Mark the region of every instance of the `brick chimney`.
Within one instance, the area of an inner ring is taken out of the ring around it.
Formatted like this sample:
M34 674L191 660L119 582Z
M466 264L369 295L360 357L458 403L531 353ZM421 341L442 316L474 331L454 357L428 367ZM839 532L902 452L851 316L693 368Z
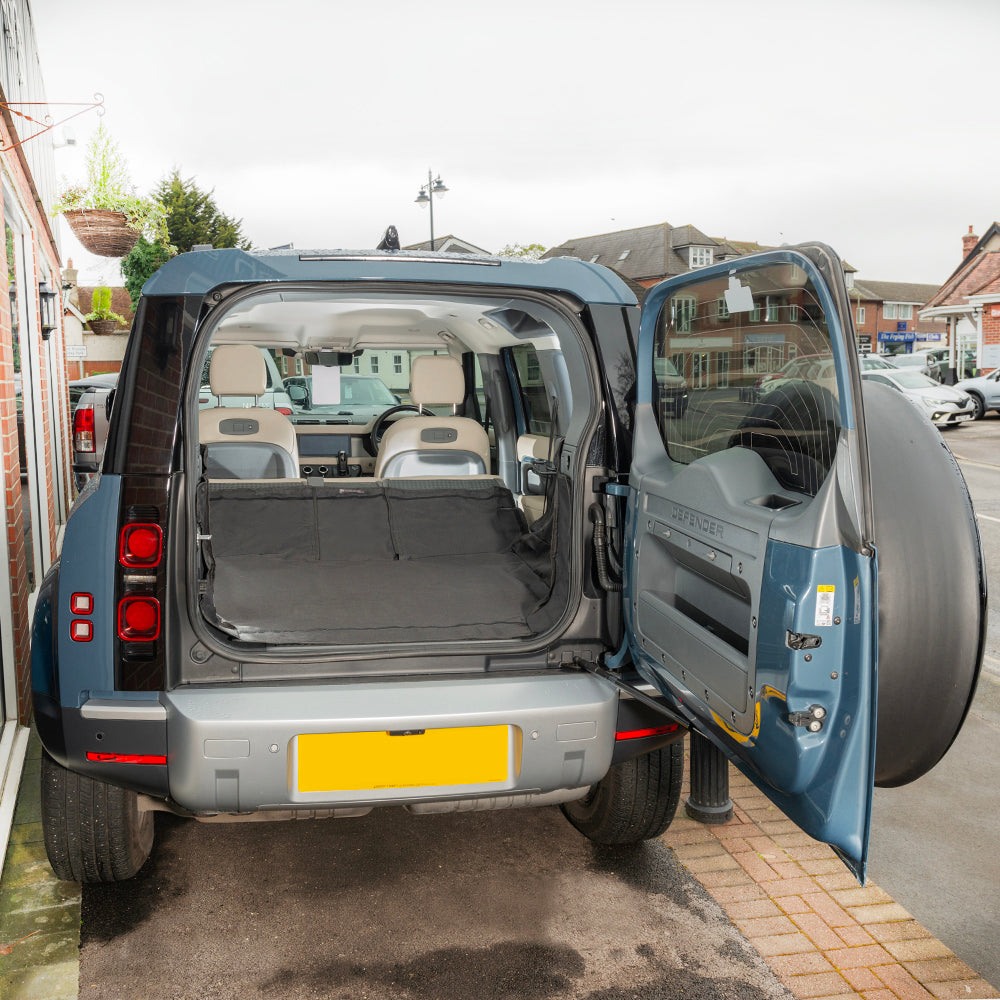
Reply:
M962 237L963 252L962 257L963 261L968 257L979 241L979 237L973 233L973 225L970 225L967 234Z

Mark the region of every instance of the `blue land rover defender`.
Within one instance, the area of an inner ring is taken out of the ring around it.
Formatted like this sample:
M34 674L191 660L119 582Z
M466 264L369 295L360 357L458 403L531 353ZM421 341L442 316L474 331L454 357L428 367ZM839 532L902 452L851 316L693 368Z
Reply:
M862 382L840 259L823 245L803 245L728 261L659 284L639 304L632 288L611 270L571 258L529 261L446 253L204 250L175 257L146 283L117 387L102 468L72 507L60 558L41 586L33 626L32 681L43 760L44 837L54 871L65 880L106 881L131 877L151 853L156 810L192 817L339 817L393 804L417 813L556 804L585 836L610 845L658 837L677 810L686 732L711 741L809 834L833 845L863 879L873 783L901 784L922 774L945 753L966 715L983 653L985 586L978 534L965 485L938 432L897 393ZM804 354L829 358L821 376L785 379L765 395L761 378Z

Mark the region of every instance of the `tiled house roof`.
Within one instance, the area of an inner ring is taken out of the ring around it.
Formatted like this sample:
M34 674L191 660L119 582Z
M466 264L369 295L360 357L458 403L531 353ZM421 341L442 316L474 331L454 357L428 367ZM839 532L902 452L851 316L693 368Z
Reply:
M605 265L636 281L659 279L685 273L689 270L688 257L682 251L691 246L703 246L713 248L716 260L740 255L740 251L730 250L723 244L690 225L674 227L667 222L643 227L572 239L547 251L544 257L571 256Z
M1000 223L994 222L977 244L952 274L926 303L925 308L933 308L945 306L967 306L969 297L1000 292Z
M435 250L462 253L468 253L490 255L490 251L479 247L451 234L441 236L435 236L434 242ZM401 247L405 250L422 251L431 251L430 239L422 242Z
M932 284L880 281L856 281L854 287L855 297L859 297L863 300L908 303L922 305L930 299L938 289L937 285Z

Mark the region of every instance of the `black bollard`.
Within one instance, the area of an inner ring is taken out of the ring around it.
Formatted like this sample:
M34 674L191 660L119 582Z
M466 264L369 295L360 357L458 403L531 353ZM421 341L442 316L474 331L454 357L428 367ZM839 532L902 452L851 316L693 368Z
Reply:
M690 793L685 803L685 810L688 817L699 822L711 824L723 824L733 817L733 805L729 793L728 759L713 743L692 730L689 735L690 765Z

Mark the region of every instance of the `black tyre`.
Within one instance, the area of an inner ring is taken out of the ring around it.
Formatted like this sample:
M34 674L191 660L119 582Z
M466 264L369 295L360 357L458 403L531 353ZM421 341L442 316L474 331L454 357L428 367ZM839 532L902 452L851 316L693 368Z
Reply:
M137 873L149 856L153 845L154 819L152 812L140 812L136 793L69 771L43 752L41 772L41 803L45 847L52 870L60 879L90 883L113 882L130 878Z
M584 798L561 806L562 811L572 825L593 842L605 845L627 845L658 837L668 828L674 817L679 803L683 768L683 740L613 766L602 780L592 787Z
M985 409L984 400L978 395L974 393L969 393L975 408L974 420L981 420L985 415L986 410Z

